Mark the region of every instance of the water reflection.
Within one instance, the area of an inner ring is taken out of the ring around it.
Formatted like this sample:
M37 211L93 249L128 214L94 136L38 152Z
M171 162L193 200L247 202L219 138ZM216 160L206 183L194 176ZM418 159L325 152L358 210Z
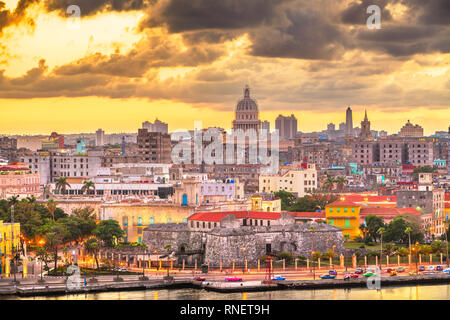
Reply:
M293 290L258 292L232 293L223 294L204 290L188 289L166 290L152 290L121 292L110 292L86 294L77 294L64 296L36 297L0 297L0 299L23 299L40 300L44 299L53 300L420 300L450 300L450 285L430 285L428 286L415 286L389 287L379 290L371 290L364 288L340 289L310 290Z

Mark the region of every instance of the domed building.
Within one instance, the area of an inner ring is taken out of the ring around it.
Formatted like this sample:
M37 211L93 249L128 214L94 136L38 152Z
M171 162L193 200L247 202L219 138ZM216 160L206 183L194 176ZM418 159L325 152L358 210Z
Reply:
M247 85L244 89L244 98L239 101L236 107L235 115L235 119L233 122L233 130L241 129L245 131L250 129L254 129L257 133L261 128L261 122L259 119L259 112L257 103L250 96L250 89Z

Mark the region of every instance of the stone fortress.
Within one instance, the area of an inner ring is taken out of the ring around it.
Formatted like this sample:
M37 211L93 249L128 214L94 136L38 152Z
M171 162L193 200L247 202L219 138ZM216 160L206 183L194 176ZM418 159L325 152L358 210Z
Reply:
M192 265L196 259L198 263L205 263L212 267L231 267L234 261L236 265L242 265L246 259L249 266L255 266L261 257L269 254L276 255L281 252L287 252L293 254L295 258L300 255L310 257L312 251L326 252L334 247L334 253L339 254L344 252L344 243L341 229L333 226L321 223L299 223L294 216L286 212L232 211L234 212L212 212L196 213L189 217L187 223L177 224L155 224L144 229L144 242L148 247L148 251L166 253L165 246L170 245L180 265L184 259L187 264ZM311 225L315 227L314 233L310 229Z

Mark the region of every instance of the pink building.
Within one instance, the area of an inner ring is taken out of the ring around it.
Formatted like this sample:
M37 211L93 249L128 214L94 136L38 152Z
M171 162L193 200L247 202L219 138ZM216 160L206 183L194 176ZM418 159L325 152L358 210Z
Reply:
M21 163L12 163L8 165L4 165L0 166L0 199L4 199L8 198L12 196L18 196L21 198L32 196L38 197L41 193L40 184L40 178L39 173L32 173L29 167Z

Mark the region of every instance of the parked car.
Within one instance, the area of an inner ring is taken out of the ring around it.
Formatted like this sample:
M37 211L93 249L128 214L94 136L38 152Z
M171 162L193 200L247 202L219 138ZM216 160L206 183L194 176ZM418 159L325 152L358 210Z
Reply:
M424 266L420 266L418 270L421 271L425 271L425 267Z
M396 271L399 272L404 272L405 271L404 267L400 267L402 266L398 267Z
M355 271L356 274L362 274L363 272L362 268L357 268Z
M270 280L279 281L286 280L286 277L284 277L280 275L274 275L274 277Z
M355 273L348 273L350 274L345 274L344 279L344 280L348 280L356 278L359 278L359 275Z
M378 275L377 274L373 272L369 271L365 273L364 276L365 277L370 277Z
M393 268L389 267L389 269L388 267L386 271L389 273L396 270L394 269L396 268Z
M336 276L337 275L337 271L335 270L329 270L329 274L331 275L335 275Z
M395 270L391 270L393 271L390 271L390 276L397 276L397 272Z
M450 274L450 268L447 268L443 270L442 273L445 273Z
M195 276L193 280L196 281L205 281L206 279L207 278L197 276L196 278Z
M430 265L429 267L428 265L428 270L430 271L434 271L434 266Z
M324 274L320 276L322 280L323 279L335 279L335 277L337 276L328 274Z
M242 280L242 278L238 277L226 277L225 280L227 282L241 282Z
M438 267L437 265L435 270L438 271L442 271L445 269L443 267L439 265Z

